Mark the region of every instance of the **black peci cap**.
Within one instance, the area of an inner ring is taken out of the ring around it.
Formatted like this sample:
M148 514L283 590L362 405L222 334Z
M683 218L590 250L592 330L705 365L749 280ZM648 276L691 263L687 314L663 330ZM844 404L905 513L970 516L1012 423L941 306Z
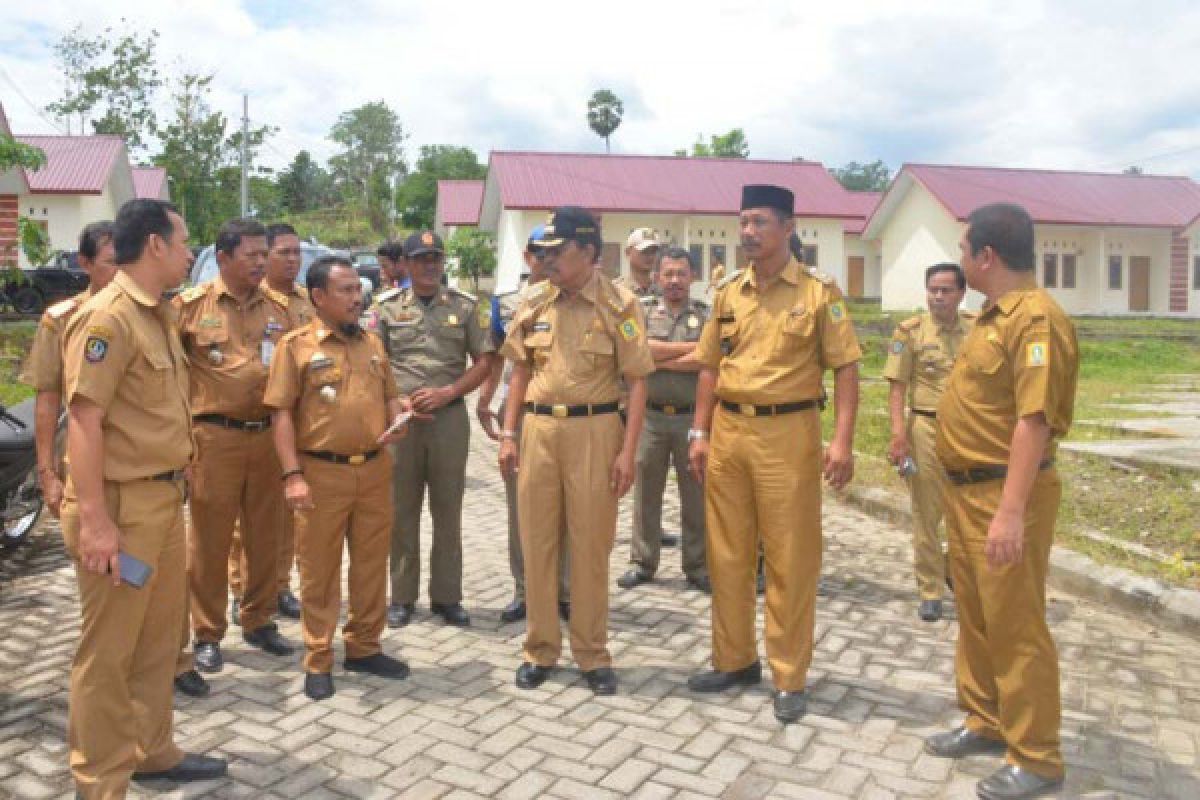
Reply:
M772 185L744 185L742 192L741 210L766 207L781 210L789 216L794 215L794 195L789 189Z

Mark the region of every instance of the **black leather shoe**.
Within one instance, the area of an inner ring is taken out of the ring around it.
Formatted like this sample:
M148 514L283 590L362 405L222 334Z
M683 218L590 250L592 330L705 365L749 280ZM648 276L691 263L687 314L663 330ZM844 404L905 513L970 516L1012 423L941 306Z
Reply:
M260 649L269 654L277 656L291 655L294 651L294 647L279 633L275 623L270 623L252 631L243 633L243 638L245 642Z
M448 624L459 627L468 627L470 624L470 619L468 614L460 603L444 604L434 603L430 605L432 612L442 617L444 621Z
M738 685L752 685L760 683L762 679L762 670L760 662L756 661L750 665L739 670L726 672L716 670L712 670L696 674L688 678L687 685L690 690L696 692L719 692Z
M647 571L640 567L635 567L630 569L617 579L616 584L623 589L630 589L642 584L650 581L652 577Z
M601 667L582 673L590 689L597 695L615 695L617 690L617 677L615 671L610 667Z
M299 600L290 589L286 589L279 593L277 600L278 613L284 617L297 620L301 618L301 605Z
M402 680L408 677L410 670L406 663L380 652L368 656L357 658L346 658L343 665L347 671L368 673L375 676L397 680Z
M235 626L240 626L240 604L237 597L232 597L230 602L229 617L231 624Z
M943 609L942 600L922 600L919 605L918 613L921 620L928 622L934 622L942 619Z
M415 604L392 604L388 606L387 615L387 623L389 628L398 628L406 626L411 622L415 612Z
M1046 778L1014 765L1006 765L977 784L977 796L983 800L1024 800L1045 796L1059 791L1063 785L1063 780Z
M330 673L305 673L304 692L312 701L319 701L331 697L335 692L334 682Z
M559 602L558 605L559 616L564 621L569 621L570 617L570 609L571 607L569 602Z
M776 719L785 724L797 721L807 712L808 695L806 691L777 691L773 701L773 709Z
M932 735L925 740L925 752L937 757L955 759L978 754L1003 754L1007 748L1005 742L985 737L970 731L964 725L950 731Z
M222 670L224 662L219 643L197 642L194 647L194 665L199 671L207 673L216 673Z
M680 542L680 536L676 534L663 533L660 539L662 547L677 547Z
M523 689L534 689L542 685L549 676L553 669L552 667L548 667L535 665L529 662L523 662L517 670L516 675L516 687Z
M169 781L179 783L212 780L222 777L227 773L228 765L225 759L187 753L179 763L170 769L154 772L134 772L132 778L136 781Z
M712 590L711 579L706 574L687 578L687 585L692 588L707 594L711 594Z
M527 612L526 602L519 600L514 600L509 605L504 608L500 614L500 618L503 623L512 623L526 618Z
M198 671L193 669L178 675L174 679L174 685L175 689L185 695L197 698L207 696L211 690L208 683Z

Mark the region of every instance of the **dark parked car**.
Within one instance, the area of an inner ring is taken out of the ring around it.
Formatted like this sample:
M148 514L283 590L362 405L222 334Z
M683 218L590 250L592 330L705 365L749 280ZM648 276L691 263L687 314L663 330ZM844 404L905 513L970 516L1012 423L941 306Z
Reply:
M381 267L376 254L370 251L352 251L352 261L359 275L370 280L373 290L378 290L381 283Z
M88 274L79 266L76 252L63 251L58 253L47 263L37 268L22 270L22 280L5 280L3 287L3 300L11 305L20 314L39 314L48 306L59 300L75 295L87 289L89 282Z

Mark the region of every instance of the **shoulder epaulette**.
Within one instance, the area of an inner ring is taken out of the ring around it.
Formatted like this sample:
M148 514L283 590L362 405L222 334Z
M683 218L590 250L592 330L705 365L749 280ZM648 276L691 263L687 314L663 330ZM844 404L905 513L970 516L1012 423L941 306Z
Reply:
M262 289L264 294L275 303L285 308L287 308L289 304L289 297L285 294L268 286L263 285Z
M456 287L447 287L451 293L459 297L470 301L473 303L477 302L477 297Z
M967 310L960 310L959 314L963 319L973 320L978 318L978 312Z
M374 298L376 303L381 303L388 302L397 297L401 294L402 289L393 287L378 294Z
M831 285L835 283L834 278L828 274L820 271L815 267L805 267L805 272L811 277L826 285Z
M61 301L47 308L45 313L51 320L57 320L74 310L79 305L79 301L77 297L73 297Z
M289 331L282 336L280 340L281 343L289 341L298 338L307 332L308 332L311 327L311 323L302 326L293 330Z
M640 302L640 298L628 289L608 279L605 279L599 282L607 296L607 305L613 313L619 316L624 315L630 304Z
M918 328L921 323L921 316L915 316L901 322L898 326L902 331L910 332Z
M192 287L184 291L179 295L182 303L187 304L196 301L207 294L207 284Z
M717 285L718 290L724 288L738 279L743 275L745 269L737 269L722 279Z

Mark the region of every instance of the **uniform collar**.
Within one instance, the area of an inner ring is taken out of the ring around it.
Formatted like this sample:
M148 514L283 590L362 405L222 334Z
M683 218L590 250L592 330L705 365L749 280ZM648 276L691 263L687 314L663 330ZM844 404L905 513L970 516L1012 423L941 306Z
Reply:
M448 305L448 298L446 289L439 286L433 297L433 301L429 307L437 305ZM424 306L424 302L411 286L405 288L411 295L411 303Z
M160 302L160 298L155 298L147 292L140 286L123 270L118 270L113 279L113 283L117 285L120 289L130 296L141 305L149 307L157 307Z
M1030 294L1038 290L1035 276L1031 274L1022 284L1006 292L993 303L984 308L984 314L999 313L1009 317L1020 303Z
M352 338L326 324L323 320L317 319L312 323L314 335L318 343L322 343L332 337L344 342L356 341L361 339L361 329L359 335Z
M944 326L935 319L931 312L926 312L931 326L936 332L945 333L965 333L965 327L961 311L956 313L955 322L948 326Z
M781 279L793 285L798 285L803 269L799 263L794 257L790 257L788 262L780 274ZM751 264L742 280L742 285L749 285L759 291L756 268L754 264Z
M218 299L223 295L227 296L236 303L239 302L237 298L230 290L224 281L222 276L218 273L213 282L213 287ZM264 296L260 285L254 287L244 304L248 307L252 306L262 300Z

